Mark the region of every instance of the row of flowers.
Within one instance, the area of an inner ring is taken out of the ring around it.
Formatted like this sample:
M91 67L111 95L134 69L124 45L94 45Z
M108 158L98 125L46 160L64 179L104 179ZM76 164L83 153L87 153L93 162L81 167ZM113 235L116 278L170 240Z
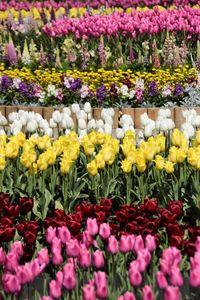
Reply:
M151 197L159 195L161 203L166 203L169 199L176 199L183 198L193 205L194 209L199 210L199 197L200 193L199 180L199 157L200 131L195 131L189 122L186 126L188 136L192 127L194 137L187 139L185 135L175 128L170 138L170 129L166 135L161 134L149 137L146 141L136 140L135 134L130 130L121 135L121 142L107 133L92 131L79 137L75 132L71 132L53 141L46 135L42 136L34 135L26 139L25 135L21 132L12 137L1 136L0 161L0 182L3 190L12 193L16 191L32 196L36 195L39 200L37 205L40 217L44 219L48 209L54 202L55 197L65 210L71 210L82 199L86 197L97 200L112 195L119 201L127 203L137 203L144 200L147 195ZM150 130L153 121L144 116L144 121Z
M76 101L84 103L88 101L94 106L126 106L131 105L132 107L151 106L164 106L179 105L199 106L199 76L196 69L192 69L180 67L171 72L169 70L155 70L151 72L134 72L130 70L125 71L119 70L107 71L101 68L97 72L91 71L85 72L76 70L63 72L54 70L44 69L46 70L38 69L32 72L26 68L5 70L3 65L0 71L1 75L0 80L0 88L1 104L5 104L22 105L27 103L34 105L70 105Z
M0 10L4 11L10 8L10 9L14 8L16 10L22 10L29 11L33 7L40 9L42 8L51 9L52 6L54 9L65 8L83 7L87 8L88 6L94 8L99 8L103 6L106 7L119 7L126 8L130 7L147 6L151 7L155 5L162 5L166 7L168 6L168 2L164 0L131 0L127 1L123 0L108 0L110 1L105 0L97 1L99 0L88 1L84 1L70 0L66 2L60 1L50 1L46 0L41 2L39 1L18 1L12 0L8 2L4 1L0 1ZM199 0L174 0L170 1L170 5L174 5L178 6L183 5L189 5L200 4Z
M194 257L188 261L176 247L170 247L163 250L159 257L155 255L156 251L156 245L155 238L148 234L144 240L141 235L122 235L119 242L110 232L109 224L102 223L99 227L95 219L88 219L86 230L82 235L88 237L79 241L76 239L72 239L70 232L66 226L55 228L49 227L46 233L46 239L48 246L43 248L37 252L35 258L31 261L27 263L23 263L21 259L24 253L23 244L18 241L13 242L7 254L0 247L0 263L3 267L2 276L2 286L1 293L4 300L10 294L17 297L22 296L26 296L30 297L30 293L43 300L58 299L63 299L68 296L71 299L80 299L81 293L83 300L105 299L132 300L140 298L144 300L155 299L162 297L166 300L176 300L181 299L181 294L198 297L200 283L199 278L200 273L199 258L199 238L196 240ZM34 284L34 289L31 290L30 284Z

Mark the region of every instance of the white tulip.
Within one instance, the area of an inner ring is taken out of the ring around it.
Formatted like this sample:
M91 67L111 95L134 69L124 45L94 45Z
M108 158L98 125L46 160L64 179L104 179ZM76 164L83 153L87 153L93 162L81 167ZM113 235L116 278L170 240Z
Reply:
M85 129L80 130L82 129L78 129L78 133L79 137L82 137L87 134L87 130Z
M147 114L148 113L145 113L141 115L140 118L140 122L142 126L143 127L147 126L149 124L150 120Z
M71 111L69 107L64 107L63 109L63 113L69 115L67 116L71 116Z
M168 126L168 130L173 130L175 128L175 124L173 120L171 119L167 119Z
M54 121L52 117L49 121L49 124L50 128L56 128L57 126L57 125Z
M82 119L87 120L87 115L84 110L79 110L81 111L77 112L76 117L77 115L77 119Z
M5 135L6 135L5 131L3 130L5 129L0 129L0 136Z
M124 132L128 131L129 129L130 131L130 126L128 124L124 124L122 128L123 128Z
M129 128L129 130L133 132L134 133L135 133L135 129L133 125L132 124Z
M26 113L22 116L26 117L26 119L31 121L36 118L35 115L35 113L33 112L24 112Z
M113 108L108 108L108 112L111 117L114 117L115 112Z
M91 113L91 106L90 102L86 102L84 105L84 109L85 113Z
M116 131L116 138L118 139L122 139L124 136L124 130L121 128L117 128Z
M25 126L27 122L27 117L24 115L20 117L20 120L23 126Z
M152 136L152 127L148 125L146 127L145 125L144 131L144 135L145 137L149 137Z
M15 121L13 120L19 119L18 113L17 112L13 112L9 114L8 117L9 123L13 123Z
M136 136L136 144L139 145L140 145L143 140L144 142L144 135L142 130L139 130Z
M155 128L155 121L150 119L149 120L148 126L150 126L153 131Z
M85 119L79 119L78 121L78 125L79 129L83 130L87 128L86 122Z
M164 119L160 120L157 119L155 123L155 129L158 131L160 131L160 127L161 123Z
M14 135L18 135L18 134L21 130L21 128L17 127L15 127L11 129L11 133Z
M112 126L109 124L105 124L104 127L104 132L108 134L112 134Z
M104 129L103 128L99 128L97 131L97 132L102 133L104 133Z
M101 112L101 117L104 121L105 119L109 114L110 117L110 113L108 109L103 108Z
M67 135L72 131L70 129L66 129L65 131L65 135Z
M200 127L200 115L197 115L194 119L193 124L192 125L196 127Z
M105 123L111 125L112 127L113 123L113 120L111 116L107 116L105 119Z
M67 117L69 118L66 118L66 125L67 127L65 128L74 129L75 126L74 123L73 119L71 117Z
M168 127L168 123L167 119L162 119L164 120L160 121L160 130L166 132L169 128Z
M33 121L29 121L27 124L26 129L28 132L33 132L37 130L38 125L36 121L34 119Z
M194 136L195 135L195 131L193 126L191 124L187 123L183 123L181 126L181 130L184 132L188 132L187 133L189 137L190 138Z
M96 125L97 129L104 128L104 121L101 119L100 119L96 121Z
M3 126L7 125L8 122L6 118L2 115L0 115L0 125Z
M88 131L92 130L93 128L95 131L96 127L96 123L95 119L91 119L88 123L87 128L88 126Z
M53 135L53 129L51 128L46 128L45 130L45 134L49 136L50 137L54 136Z
M76 114L80 111L80 107L79 104L75 103L73 105L72 103L71 110L72 112Z
M55 123L57 123L57 124L61 122L62 117L60 111L57 110L53 112L52 117Z
M35 116L35 118L38 123L42 120L43 120L42 116L38 113L36 113Z
M90 113L87 114L87 119L88 121L92 119L92 114Z

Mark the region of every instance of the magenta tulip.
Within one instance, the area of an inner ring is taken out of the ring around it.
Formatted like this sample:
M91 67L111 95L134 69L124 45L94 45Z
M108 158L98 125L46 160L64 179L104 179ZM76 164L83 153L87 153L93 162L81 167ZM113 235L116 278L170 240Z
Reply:
M96 219L88 218L87 221L86 225L86 229L92 237L93 236L94 236L98 234L98 230L99 230L98 226L97 221Z
M54 228L50 226L50 228L49 226L46 232L46 239L47 243L51 244L52 240L56 237L56 228Z
M90 252L85 246L81 246L80 249L79 259L79 263L82 268L88 268L91 264L91 256Z
M60 284L58 285L62 286L63 280L63 276L64 276L62 271L58 271L56 274L56 281Z
M6 254L3 249L4 248L0 247L0 265L3 265L5 263L6 259Z
M141 274L137 269L129 268L129 273L128 271L129 278L131 285L135 287L140 286L142 282L142 278Z
M95 288L94 285L90 284L86 284L83 288L83 294L82 292L83 298L83 300L96 300Z
M162 289L167 287L168 285L167 280L163 272L159 271L156 273L156 275L157 283L159 287L160 288Z
M122 235L120 238L119 249L121 253L126 253L130 251L130 247L128 246L130 246L128 236Z
M144 248L144 244L143 239L141 235L137 236L136 235L134 247L134 251L138 254L138 252Z
M11 274L7 273L8 274L3 274L2 279L2 284L4 289L6 293L10 293L14 294L18 293L21 289L21 286L19 281L16 275Z
M105 272L97 271L99 272L95 272L94 277L95 278L96 292L97 297L101 299L104 299L108 297L108 290L107 285L106 274Z
M153 252L156 248L156 246L155 237L151 235L147 235L145 238L145 247L151 252Z
M114 254L118 253L119 249L118 242L116 238L114 237L116 236L111 235L108 240L108 245L107 249L109 253L114 255Z
M189 281L191 286L194 287L200 287L200 267L199 269L195 269L190 271Z
M15 241L11 246L10 254L12 252L14 254L19 258L20 258L22 257L24 253L23 246L22 242L18 241Z
M164 294L164 299L167 300L178 300L180 299L180 295L179 288L177 287L170 286L166 287Z
M60 284L55 280L51 280L49 284L49 289L50 297L57 299L59 299L61 297L62 293Z
M73 257L78 257L80 250L79 242L75 239L71 239L70 241L66 243L66 252L68 256Z
M110 228L109 224L105 223L103 223L100 225L99 234L102 239L108 239L110 235Z
M144 285L142 292L143 290L143 293L142 300L154 300L154 294L151 287L147 285L145 287Z
M104 258L102 251L98 250L96 250L93 254L92 260L93 262L93 266L98 269L99 269L103 268L105 263Z
M182 286L183 284L183 279L179 268L175 266L173 266L171 267L170 278L171 284L175 286Z
M40 250L37 255L38 260L40 264L43 264L48 265L49 263L49 258L48 249L44 248Z
M69 242L71 238L71 234L67 227L63 226L61 227L60 227L56 230L58 230L58 238L63 242L61 243L66 244L66 242Z

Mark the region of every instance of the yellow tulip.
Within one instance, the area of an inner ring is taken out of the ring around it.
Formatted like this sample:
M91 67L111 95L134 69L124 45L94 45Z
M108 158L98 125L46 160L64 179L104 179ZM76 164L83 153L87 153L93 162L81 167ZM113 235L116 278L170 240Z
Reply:
M158 154L155 158L155 162L154 160L155 164L155 168L159 171L160 171L164 168L165 162L163 157L159 155Z
M174 146L172 146L169 150L168 160L175 163L176 161L177 163L177 152L178 148Z
M95 157L96 164L98 169L103 169L105 166L105 162L102 154L98 153Z
M45 153L42 153L39 157L37 161L37 166L40 171L44 171L48 168L48 164Z
M171 139L172 140L172 144L175 146L180 146L181 140L181 133L179 129L175 128L173 131Z
M132 169L132 162L130 160L126 159L121 162L121 167L125 174L126 173L130 173Z
M108 165L112 165L114 163L115 159L115 154L113 153L109 160L105 163Z
M113 148L115 155L119 153L119 149L120 145L119 144L119 140L115 139L113 139L111 143L111 145Z
M32 175L37 173L38 169L38 167L36 163L34 163L30 166L29 171L29 173Z
M196 137L195 135L197 143L200 144L200 130L197 130L196 133Z
M3 147L6 145L6 141L7 139L6 135L0 135L0 146L4 146Z
M18 155L19 149L19 145L16 141L12 140L14 141L10 141L8 144L7 143L5 148L6 156L7 158L11 158L12 159L17 157Z
M174 172L174 163L173 163L170 161L166 161L164 166L167 173L170 174Z
M37 145L40 150L44 150L51 146L51 141L48 135L43 135L45 136L39 137L38 136Z
M34 150L29 150L31 151L24 151L21 156L20 159L21 164L26 168L30 168L30 167L36 160L37 156Z
M46 156L46 158L48 165L53 165L55 163L56 159L56 154L52 149L48 149L45 154Z
M91 131L88 135L88 137L92 144L96 144L97 142L97 135L95 131Z
M60 165L60 170L63 175L68 173L73 163L73 162L70 158L66 159L68 158L65 159L65 158L61 160Z
M24 133L20 132L19 132L16 137L18 142L20 146L23 146L26 140L26 137Z
M90 175L95 176L96 176L98 172L97 165L95 160L91 161L91 162L87 164L87 170Z
M177 161L178 163L182 163L186 158L187 155L186 154L184 150L180 148L180 149L177 150Z
M91 156L94 152L95 148L93 144L89 141L87 142L86 142L83 144L82 144L84 151L87 156Z
M4 157L0 157L0 171L3 171L5 169L6 165L6 161Z
M95 139L97 139L96 143L99 145L102 145L104 142L104 134L99 132L97 133L96 134L97 138Z
M108 145L104 145L102 148L101 152L103 156L105 162L108 162L111 158L112 157L114 152L112 146Z

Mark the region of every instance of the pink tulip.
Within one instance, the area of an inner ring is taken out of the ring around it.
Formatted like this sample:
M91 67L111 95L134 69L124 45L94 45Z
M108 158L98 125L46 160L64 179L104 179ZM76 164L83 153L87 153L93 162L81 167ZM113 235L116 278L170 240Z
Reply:
M22 257L24 253L23 246L22 242L18 241L16 241L11 245L11 249L10 252L11 252L17 256L19 258L21 258Z
M45 266L46 265L40 265L38 259L36 259L34 260L29 263L29 267L30 269L32 281L41 274Z
M54 228L50 226L50 228L49 226L46 232L46 240L48 244L51 244L52 240L56 237L56 228Z
M146 270L147 266L147 264L145 260L143 259L145 258L139 257L138 257L136 261L138 262L138 271L143 272Z
M145 238L145 247L151 252L153 252L156 248L156 246L155 237L151 235L147 235Z
M65 272L64 275L63 282L63 286L69 291L73 290L74 288L75 290L76 284L76 280L75 273L71 272L73 273Z
M33 279L32 277L32 273L30 268L29 265L26 265L18 267L17 272L17 276L20 283L24 285L24 284L31 283Z
M79 262L80 266L83 268L88 268L91 264L91 256L90 252L87 248L82 246L81 248L80 246Z
M86 229L92 237L93 236L94 236L98 234L98 228L99 230L98 226L97 221L96 219L88 218L87 221L86 225Z
M11 253L10 253L6 256L5 267L8 271L15 271L15 270L18 266L19 265L18 258L15 254Z
M179 268L174 266L171 267L170 278L171 284L175 286L182 286L183 284L183 279Z
M110 235L110 228L109 224L105 223L103 223L100 225L99 234L102 239L108 239Z
M105 272L97 271L99 272L95 272L94 274L96 289L96 296L101 299L104 299L108 297L108 290L107 285L106 274Z
M142 300L154 300L154 294L151 287L147 285L145 287L144 285L142 292L143 290L143 293Z
M86 284L83 288L83 300L96 300L95 288L94 285L88 284Z
M63 242L61 243L66 244L66 242L69 242L71 238L71 234L67 227L63 226L61 227L59 227L58 230L58 238Z
M111 235L108 240L108 246L107 248L108 252L114 255L114 254L118 253L119 249L118 242L116 238L114 237L116 236Z
M147 265L149 265L149 264L151 260L151 255L148 249L146 248L143 249L138 252L138 258L140 258L144 259Z
M98 250L96 250L93 254L92 260L93 262L93 266L98 269L99 269L103 268L105 263L104 258L102 251Z
M170 273L170 265L168 261L163 259L160 259L160 268L163 273L167 275L171 274Z
M52 254L52 263L55 265L59 265L63 263L63 258L61 253L56 251L55 250Z
M170 286L166 287L164 295L164 299L167 300L178 300L180 299L180 295L179 288L177 287Z
M58 271L56 274L56 280L60 286L62 286L63 280L63 276L64 276L62 271Z
M128 271L129 278L131 285L135 287L140 286L142 282L142 278L141 274L137 269L129 268L129 273Z
M0 265L3 265L5 263L6 259L6 254L3 249L4 248L0 247Z
M48 265L49 263L49 258L48 249L44 248L40 250L37 255L38 260L40 264L43 264Z
M157 283L159 287L160 288L162 289L167 287L168 285L166 278L163 272L159 271L156 273L156 275Z
M190 273L189 281L191 286L194 287L200 287L200 269L193 269L195 270L191 270Z
M41 300L54 300L49 296L44 296L39 299Z
M124 300L136 300L135 296L132 292L128 292L128 290L124 295Z
M51 280L49 284L49 289L50 297L57 299L59 299L60 298L62 294L61 287L57 281L55 280Z
M137 254L138 254L138 252L144 248L144 244L143 239L141 235L137 236L136 236L135 240L134 249Z
M94 242L94 239L93 238L88 231L84 231L83 234L82 241L85 245L88 249Z
M80 250L79 242L75 239L73 240L72 238L70 241L66 243L66 252L68 256L73 257L78 257Z
M18 293L21 289L21 286L18 279L16 275L9 274L7 273L8 274L3 274L2 277L2 284L4 289L6 293L10 293L14 294Z
M121 253L126 253L130 251L130 247L128 246L130 246L128 238L128 236L122 235L120 238L120 240L119 249Z

